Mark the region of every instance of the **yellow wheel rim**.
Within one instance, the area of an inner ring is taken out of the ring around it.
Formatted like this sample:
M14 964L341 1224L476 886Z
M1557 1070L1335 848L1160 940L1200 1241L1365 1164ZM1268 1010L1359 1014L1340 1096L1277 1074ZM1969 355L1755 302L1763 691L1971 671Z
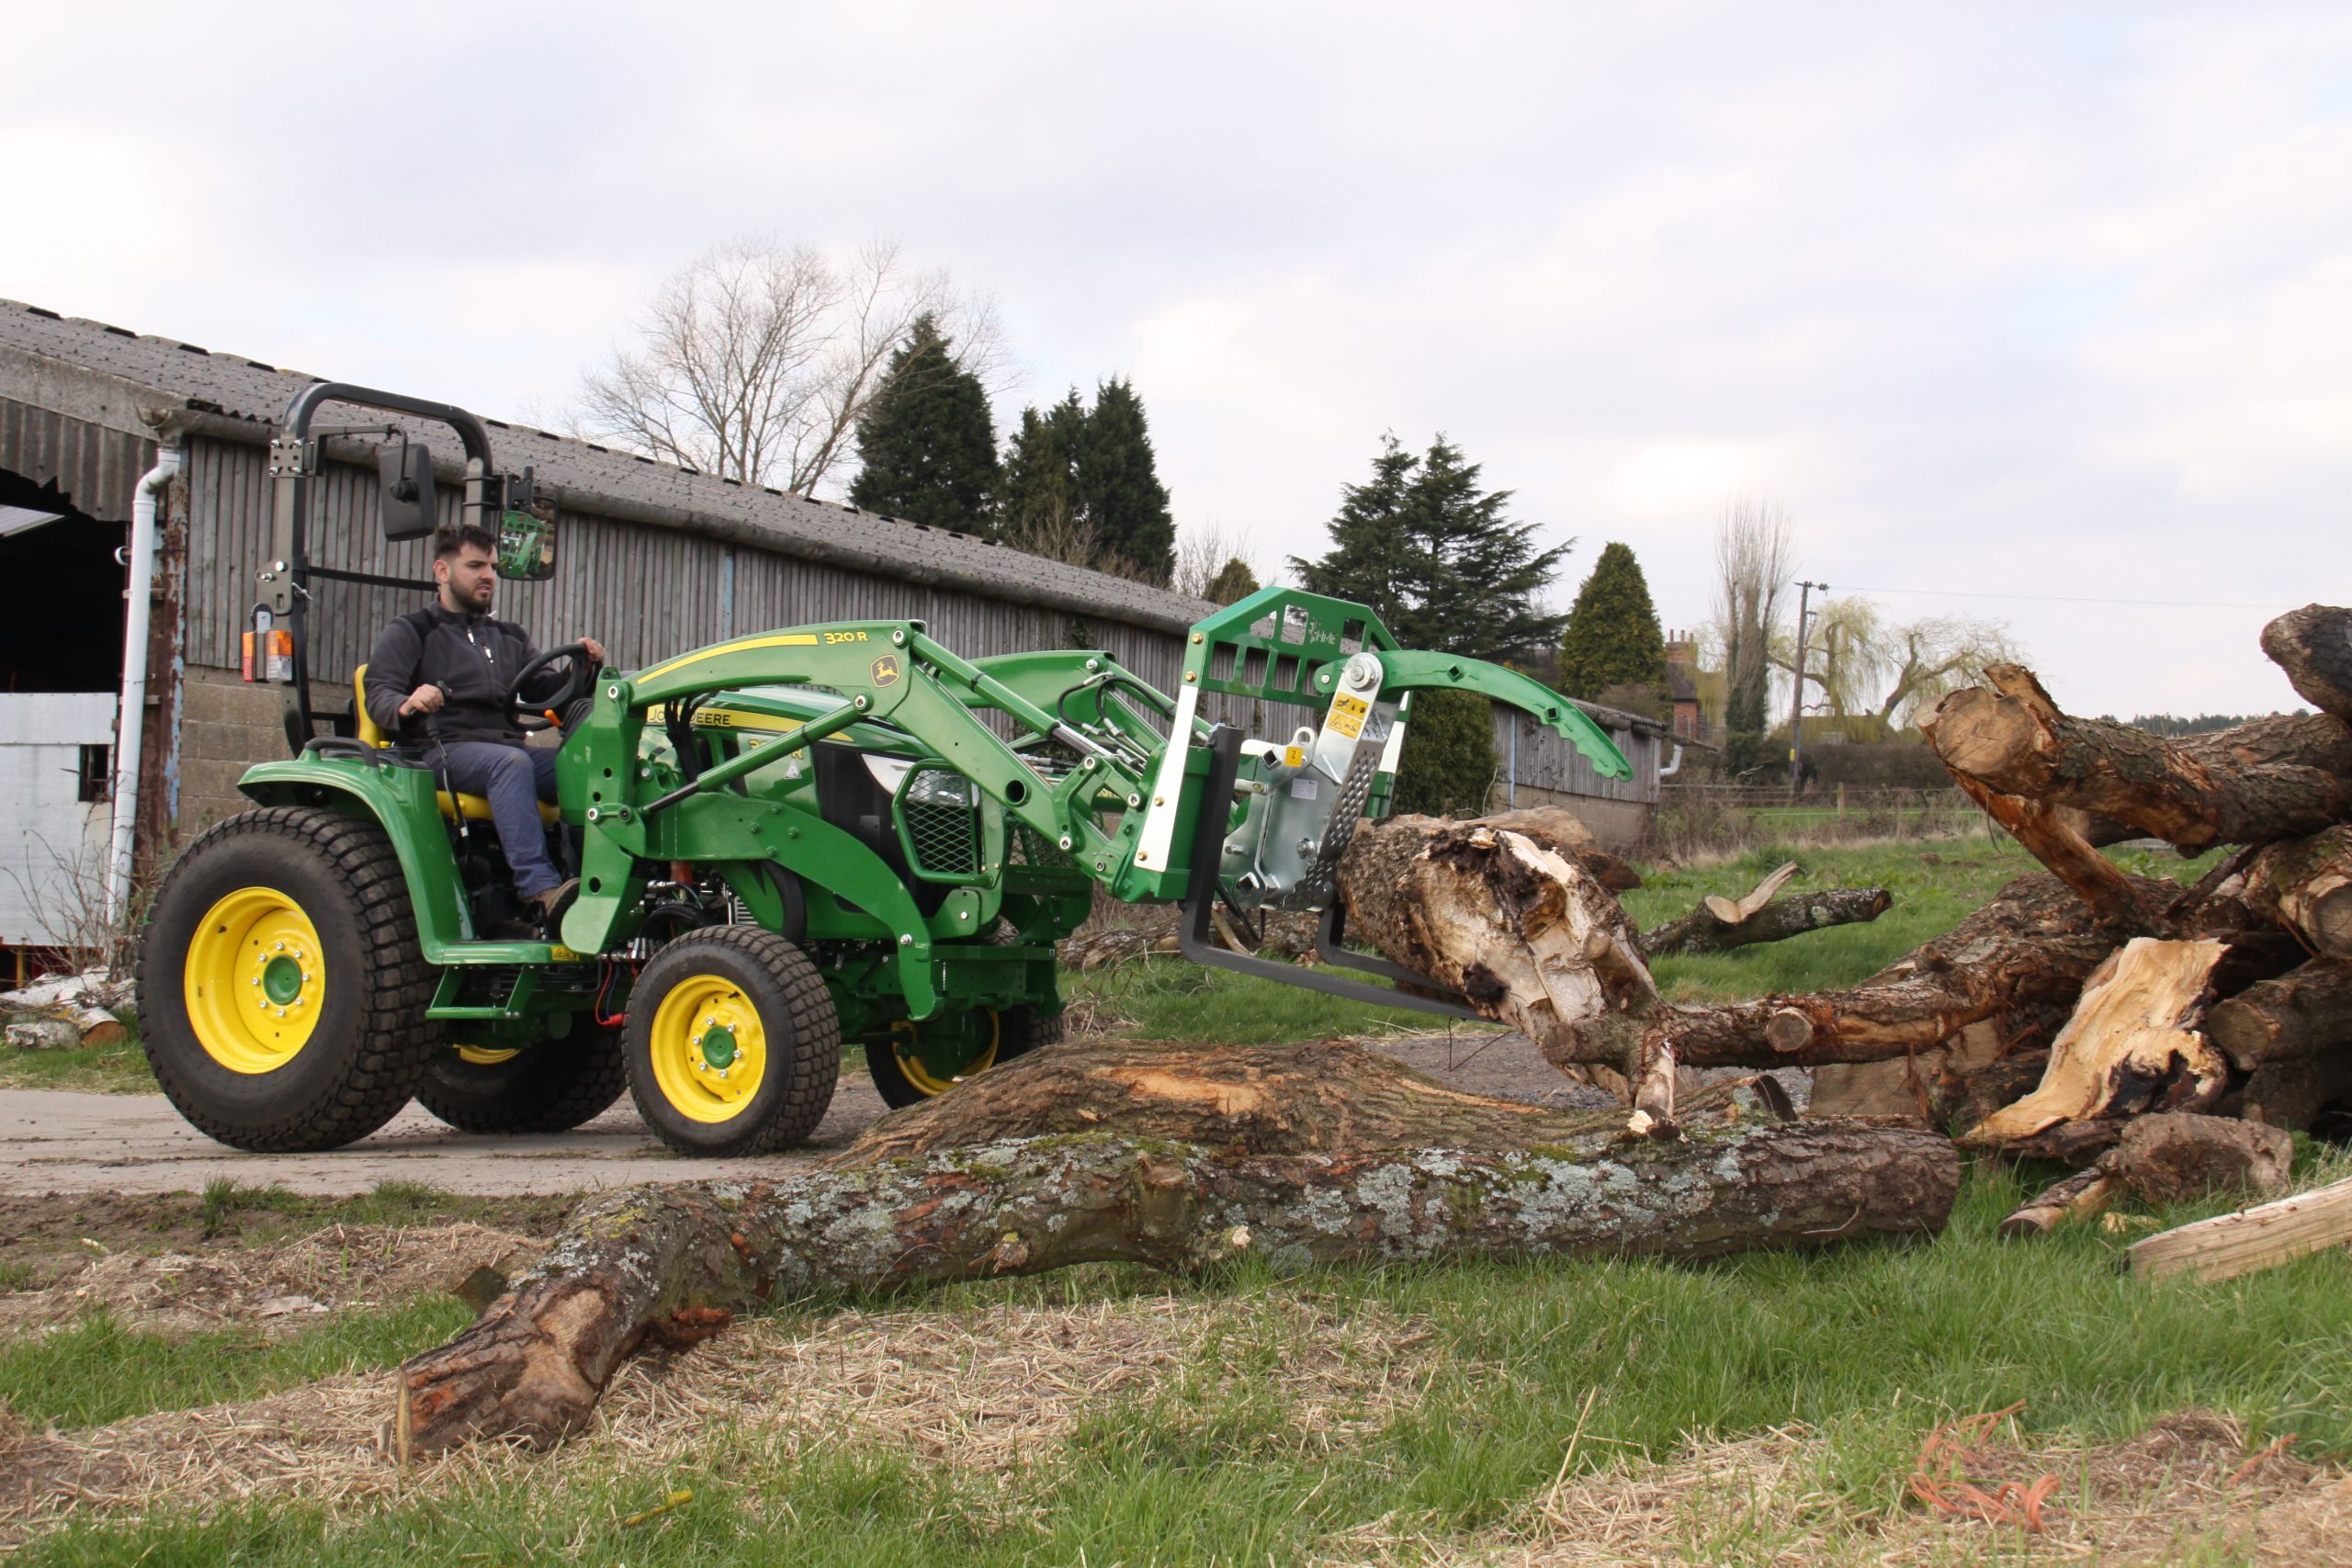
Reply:
M725 1122L742 1111L758 1093L763 1079L767 1054L763 1025L756 1008L733 981L716 976L695 974L673 986L659 1003L649 1031L650 1063L657 1084L668 1104L686 1118L705 1123Z
M293 1059L310 1041L325 1001L328 977L317 928L290 896L273 888L251 886L229 894L210 907L190 941L184 963L184 996L189 1020L201 1046L220 1065L241 1074L258 1075L276 1070Z
M507 1062L520 1055L519 1049L489 1047L470 1044L458 1044L454 1048L461 1060L468 1064L477 1066L494 1066Z
M919 1040L919 1025L904 1019L892 1022L891 1050L901 1072L910 1085L926 1096L936 1096L993 1065L1001 1042L1001 1017L993 1010L981 1015L986 1020L987 1045L955 1074L945 1077L937 1075L916 1049Z

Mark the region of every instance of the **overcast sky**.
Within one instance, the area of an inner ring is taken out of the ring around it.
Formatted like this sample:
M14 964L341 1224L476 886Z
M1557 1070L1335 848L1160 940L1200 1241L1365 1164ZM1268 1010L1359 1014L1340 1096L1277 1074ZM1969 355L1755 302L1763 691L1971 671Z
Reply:
M0 226L0 294L306 370L458 401L496 416L557 409L663 274L709 244L750 230L844 249L877 236L997 297L1024 381L998 416L1124 373L1144 397L1179 522L1244 535L1262 573L1319 547L1341 483L1363 477L1385 430L1417 446L1445 431L1552 540L1574 536L1562 604L1609 539L1634 546L1669 625L1702 619L1714 517L1739 492L1773 497L1794 514L1803 572L1908 615L1968 613L2006 618L2062 703L2079 711L2266 711L2295 701L2254 640L2270 613L2352 591L2352 8L2337 6L129 6L5 0L0 142L15 154Z

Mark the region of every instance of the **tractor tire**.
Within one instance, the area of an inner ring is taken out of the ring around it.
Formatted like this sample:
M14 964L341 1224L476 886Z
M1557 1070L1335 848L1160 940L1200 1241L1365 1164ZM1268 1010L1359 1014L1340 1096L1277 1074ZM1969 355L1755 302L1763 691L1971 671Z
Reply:
M628 1088L627 1058L620 1027L575 1023L572 1033L514 1052L478 1052L457 1044L446 1047L433 1057L414 1098L442 1122L463 1132L495 1135L563 1133L587 1122L612 1106Z
M841 1039L837 1011L819 973L801 951L781 936L749 925L690 930L663 945L645 965L632 989L624 1039L629 1089L641 1118L664 1144L684 1155L716 1157L762 1155L802 1144L824 1118L840 1076Z
M408 1103L442 1041L427 1016L436 976L420 953L408 889L391 841L375 822L323 809L284 807L245 812L210 828L179 858L159 888L141 945L138 967L144 1052L164 1093L187 1122L219 1142L254 1152L312 1152L340 1147L375 1132Z
M1062 1015L1041 1016L1035 1006L1025 1005L1004 1010L982 1013L983 1022L993 1025L994 1036L968 1064L944 1077L905 1046L920 1037L921 1025L900 1023L889 1038L869 1042L865 1049L870 1077L888 1106L899 1110L947 1091L956 1082L1046 1044L1058 1043L1063 1037Z

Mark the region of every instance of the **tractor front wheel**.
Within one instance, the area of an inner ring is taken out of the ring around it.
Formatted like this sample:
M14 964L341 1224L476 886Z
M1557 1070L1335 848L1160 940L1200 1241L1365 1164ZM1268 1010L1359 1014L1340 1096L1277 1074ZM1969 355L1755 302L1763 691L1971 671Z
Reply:
M140 949L139 981L144 1048L162 1089L189 1122L220 1142L255 1152L311 1152L343 1146L379 1129L409 1101L440 1042L426 1016L435 982L420 952L407 887L392 844L376 822L318 808L276 808L245 812L209 829L179 858L159 889Z
M553 1134L573 1130L613 1106L628 1085L621 1028L576 1021L570 1034L515 1050L463 1044L447 1046L433 1058L415 1095L420 1104L443 1122L464 1132L484 1134Z
M919 1022L897 1021L887 1039L868 1041L865 1049L869 1075L886 1103L896 1110L945 1092L956 1083L991 1066L1062 1039L1061 1016L1045 1017L1032 1005L1003 1010L979 1010L946 1014Z
M684 1154L708 1156L761 1155L797 1145L813 1132L830 1106L840 1068L841 1041L838 1016L820 976L801 951L781 936L747 925L692 930L666 943L644 967L632 989L624 1040L631 1097L647 1124L665 1144Z

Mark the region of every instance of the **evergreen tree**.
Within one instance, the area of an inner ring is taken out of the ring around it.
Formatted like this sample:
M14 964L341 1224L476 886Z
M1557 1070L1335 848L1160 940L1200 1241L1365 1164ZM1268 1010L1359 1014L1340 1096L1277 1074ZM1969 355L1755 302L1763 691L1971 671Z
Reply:
M1034 406L1024 409L1004 461L997 513L997 536L1020 548L1077 564L1090 564L1095 552L1080 519L1076 478L1076 452L1087 418L1074 388L1063 400L1042 413Z
M1668 681L1662 632L1643 571L1634 552L1623 543L1607 544L1576 597L1559 653L1559 690L1569 696L1597 701L1605 688L1629 686L1663 691Z
M1166 585L1173 570L1175 536L1169 493L1158 478L1143 404L1127 380L1117 378L1099 383L1093 409L1086 417L1077 447L1075 473L1080 516L1092 528L1102 558L1146 581Z
M1248 562L1237 556L1229 558L1208 581L1202 591L1202 597L1220 605L1229 605L1259 591L1261 585Z
M1567 618L1541 613L1537 601L1574 541L1539 552L1533 545L1534 525L1512 523L1503 511L1512 492L1481 491L1479 465L1465 463L1459 448L1439 436L1420 457L1406 452L1393 434L1385 435L1369 483L1343 486L1341 507L1328 527L1333 548L1317 561L1291 558L1292 566L1307 590L1369 605L1405 647L1524 661L1541 650L1547 664Z
M1368 483L1342 485L1340 509L1327 527L1333 547L1318 561L1292 557L1289 562L1306 591L1365 604L1402 640L1412 646L1401 628L1412 607L1405 595L1413 576L1414 555L1406 513L1410 479L1419 459L1405 452L1393 434L1383 434L1383 451L1373 460L1373 475Z
M863 467L849 492L852 503L910 521L959 531L987 534L991 528L992 504L1001 478L992 420L985 390L977 378L957 366L933 314L919 316L906 343L895 352L872 400L857 424L857 443Z
M1493 703L1477 693L1440 688L1418 692L1413 695L1394 795L1395 811L1436 816L1483 815L1498 763L1493 739Z

